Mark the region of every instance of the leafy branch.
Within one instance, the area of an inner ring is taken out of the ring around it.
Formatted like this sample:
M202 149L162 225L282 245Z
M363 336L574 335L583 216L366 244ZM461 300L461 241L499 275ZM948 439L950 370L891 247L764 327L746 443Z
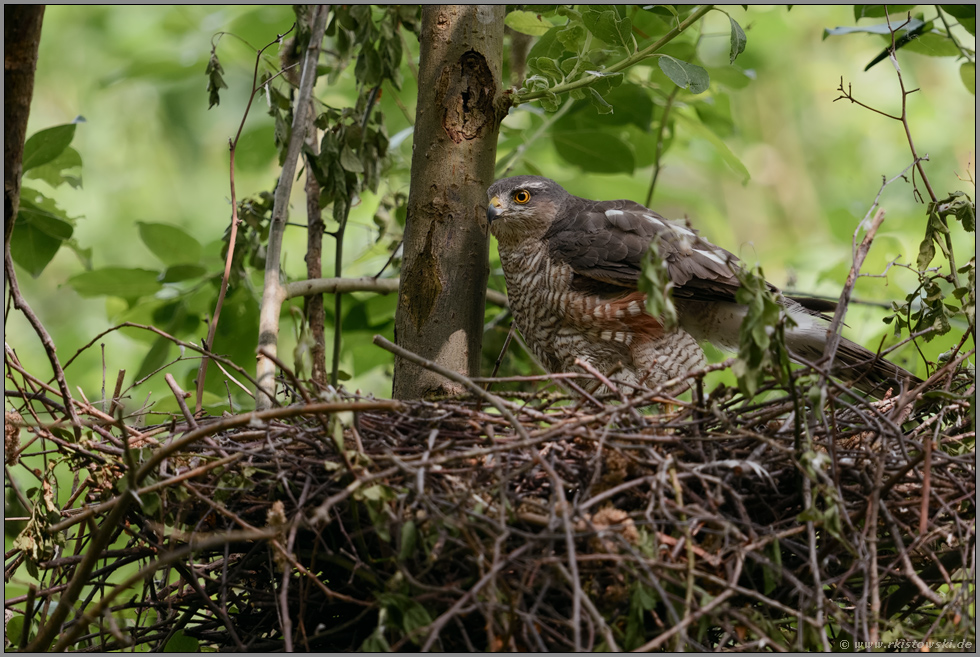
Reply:
M617 73L655 55L663 47L708 13L714 7L711 5L702 5L687 18L670 30L662 37L645 48L636 52L609 66L600 74L592 72L587 72L585 77L562 83L550 88L514 94L511 98L511 105L517 105L592 86L604 77Z

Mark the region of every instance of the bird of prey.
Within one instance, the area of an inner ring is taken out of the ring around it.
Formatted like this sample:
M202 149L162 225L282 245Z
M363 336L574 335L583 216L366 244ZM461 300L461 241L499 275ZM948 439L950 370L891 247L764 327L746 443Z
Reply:
M736 302L738 257L704 239L685 226L673 223L642 205L629 200L594 201L572 195L551 179L537 176L517 176L499 180L489 187L487 216L490 230L497 240L511 309L517 326L536 357L552 372L583 371L575 363L577 358L629 385L655 386L705 366L705 355L698 342L708 341L725 350L738 351L740 326L748 308ZM830 373L879 398L890 389L921 382L915 376L848 339L842 339ZM827 301L777 296L796 326L786 329L786 346L792 358L812 363L822 357L828 337ZM643 257L653 239L673 286L673 297L678 317L677 328L667 329L664 322L646 311L645 294L638 289Z

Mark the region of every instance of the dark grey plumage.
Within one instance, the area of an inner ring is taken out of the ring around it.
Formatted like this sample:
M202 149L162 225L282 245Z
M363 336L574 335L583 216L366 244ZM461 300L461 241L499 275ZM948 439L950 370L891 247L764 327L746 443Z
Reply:
M551 179L535 176L520 176L498 180L488 189L490 230L497 239L514 318L530 348L551 371L577 371L576 357L604 372L618 370L617 378L632 384L657 385L704 365L704 355L697 341L710 341L727 350L738 349L739 327L747 309L736 302L738 259L731 253L709 243L687 227L676 224L630 200L594 201L571 195ZM889 387L897 389L901 382L919 382L914 376L845 338L841 343L833 372L878 397ZM645 297L637 288L643 256L652 240L658 240L658 250L673 283L680 326L670 332L645 310ZM798 326L787 333L787 347L795 358L812 361L821 357L827 336L826 302L780 298Z

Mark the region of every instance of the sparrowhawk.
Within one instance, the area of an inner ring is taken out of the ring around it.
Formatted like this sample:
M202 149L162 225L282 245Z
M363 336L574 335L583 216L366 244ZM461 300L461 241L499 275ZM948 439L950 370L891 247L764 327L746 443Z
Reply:
M595 201L574 196L550 179L537 176L517 176L499 180L489 188L487 216L492 234L497 238L510 306L517 326L534 354L552 372L582 371L574 364L577 358L628 384L654 386L704 366L705 355L698 343L706 340L725 350L738 350L740 326L747 308L736 302L738 257L700 237L695 231L671 221L631 200ZM902 382L919 383L916 377L850 340L842 338L831 373L879 397L890 387L897 391ZM828 336L827 301L777 296L796 325L786 330L786 347L793 358L813 362L821 359ZM637 290L643 257L653 239L673 286L673 295L679 326L668 331L661 320L647 312L644 293Z

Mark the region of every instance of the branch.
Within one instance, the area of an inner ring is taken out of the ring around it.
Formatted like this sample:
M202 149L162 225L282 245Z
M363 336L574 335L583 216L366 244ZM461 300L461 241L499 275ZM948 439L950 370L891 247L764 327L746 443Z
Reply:
M324 37L328 8L318 5L314 11L312 34L303 60L299 90L294 108L291 136L276 190L268 245L263 295L260 307L260 319L258 347L273 354L277 352L279 326L279 317L284 299L284 289L280 281L280 266L282 242L291 190L296 171L297 161L304 142L307 123L306 114L309 110L313 87L317 77L316 69L321 43ZM269 359L259 354L257 361L256 410L267 410L273 405L275 394L275 364Z
M68 388L63 369L58 359L55 345L50 335L23 296L20 291L8 241L4 248L4 263L11 296L14 307L23 313L39 338L47 355L59 387L77 441L81 438L81 422L74 408L72 397Z
M386 278L362 277L360 278L322 278L291 282L284 285L284 295L286 300L315 294L327 294L357 292L375 292L381 294L397 293L399 286L399 278ZM493 304L503 308L509 307L506 294L487 288L486 299Z
M702 5L689 17L668 32L659 40L647 47L625 58L605 69L604 74L616 73L652 56L660 49L709 12L714 7L710 5ZM511 104L514 106L540 99L550 94L560 94L592 85L600 76L591 75L571 82L566 82L547 89L520 94L514 94L511 98Z

